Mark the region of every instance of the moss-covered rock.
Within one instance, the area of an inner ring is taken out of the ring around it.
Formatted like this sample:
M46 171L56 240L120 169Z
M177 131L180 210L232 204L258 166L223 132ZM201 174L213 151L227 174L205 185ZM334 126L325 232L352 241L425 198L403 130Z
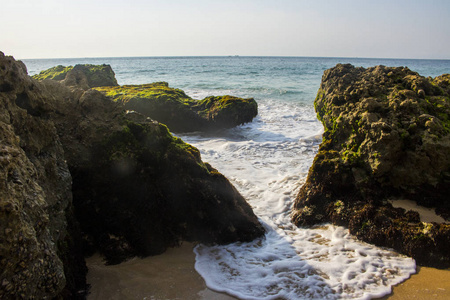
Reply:
M97 90L91 89L81 93L52 81L42 81L48 93L61 96L66 101L53 101L54 112L51 118L55 124L64 148L66 160L73 178L73 198L77 217L80 222L86 243L92 251L101 251L110 263L117 263L131 256L143 256L162 253L167 247L174 246L185 240L206 243L228 243L238 241L249 241L262 235L264 231L250 207L244 199L223 175L201 160L199 151L170 133L166 126L134 111L125 111L120 103L114 102Z
M62 297L74 299L85 295L87 269L84 261L79 228L73 214L71 186L72 179L65 161L63 149L53 123L49 118L52 108L47 95L40 85L26 75L26 66L0 52L0 299L21 299Z
M59 81L64 80L68 72L73 69L73 66L65 66L59 65L43 71L42 71L38 74L31 76L35 79L40 80L50 79Z
M110 263L116 263L129 256L137 255L142 256L158 254L164 252L166 248L176 246L184 240L206 243L228 243L236 241L249 241L261 235L263 231L251 210L242 197L223 176L210 166L201 161L199 151L195 148L172 136L163 124L126 122L121 130L115 132L93 145L92 164L84 168L72 169L74 176L74 198L80 200L77 204L85 233L92 239L94 247L102 251Z
M202 100L195 100L185 94L185 92L179 89L170 88L166 82L158 82L150 84L118 86L114 73L109 65L80 65L66 67L61 65L41 72L33 77L38 80L50 79L62 82L66 86L84 89L95 88L103 93L114 101L122 104L128 110L134 110L165 124L174 132L185 132L215 130L234 127L252 121L257 114L257 102L251 98L246 99L230 96L208 97Z
M70 66L66 67L61 65L42 71L38 74L33 76L34 79L41 80L51 79L52 80L60 81L68 86L75 86L80 87L86 90L87 89L95 87L108 86L117 86L118 84L111 66L106 64L100 65L85 64L83 65L75 65L74 67Z
M125 109L130 110L134 110L165 124L174 132L184 132L214 130L226 128L231 128L251 121L257 114L257 104L255 100L251 98L246 99L230 96L208 97L202 100L195 100L186 95L182 90L178 89L170 88L166 82L159 82L155 83L140 85L129 85L117 87L105 87L95 88L115 101L124 105Z
M302 226L331 221L336 224L348 226L351 232L363 240L383 246L392 247L417 259L418 263L444 267L450 265L450 257L445 248L449 246L449 225L441 224L426 225L427 229L423 234L423 224L402 209L394 209L386 200L401 197L417 201L421 205L432 207L446 219L450 219L450 155L450 102L449 93L450 75L444 75L434 78L425 78L406 68L390 68L382 66L367 69L354 67L350 65L338 65L324 73L315 102L315 109L324 126L323 140L308 175L307 181L298 194L295 204L293 218L294 223Z

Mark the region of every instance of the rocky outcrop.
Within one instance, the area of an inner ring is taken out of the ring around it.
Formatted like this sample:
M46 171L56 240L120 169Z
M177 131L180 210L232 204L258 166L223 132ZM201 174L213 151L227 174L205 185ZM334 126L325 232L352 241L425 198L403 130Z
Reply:
M162 253L167 247L175 246L184 240L211 244L216 243L221 244L239 241L249 241L262 235L264 231L247 203L226 178L208 164L203 162L197 149L170 134L166 126L133 111L125 113L121 105L112 101L96 90L88 90L78 99L72 96L66 87L50 82L43 82L51 94L66 95L66 103L55 104L55 114L52 118L55 123L63 145L68 165L73 177L74 201L78 219L90 247L103 253L109 263L117 263L131 256L143 256Z
M81 247L81 241L77 224L73 216L71 185L71 176L64 157L64 152L55 127L49 117L52 108L47 101L46 96L35 82L27 76L24 64L0 53L0 225L0 298L5 299L34 298L50 298L63 295L69 298L82 297L85 284L86 268Z
M75 86L86 90L93 87L112 86L118 86L118 84L113 71L110 65L102 64L104 65L97 65L86 64L82 65L75 65L74 67L70 66L66 67L61 65L42 71L38 74L33 76L34 79L41 80L45 80L47 79L59 81L68 86Z
M238 241L249 241L262 235L264 231L249 205L223 175L202 160L197 149L170 134L167 127L135 112L125 112L122 105L114 102L98 91L53 80L37 81L27 76L24 64L0 53L0 166L0 271L0 298L84 298L86 268L82 251L98 251L104 254L109 263L118 263L131 256L143 256L160 253L168 247L177 245L184 240L220 244Z
M33 77L38 80L52 80L59 81L68 87L77 87L85 90L93 88L107 95L110 99L121 104L127 110L134 110L168 126L172 132L181 132L204 131L231 128L252 121L258 112L256 101L251 98L245 99L232 96L214 96L199 100L192 99L179 89L170 88L166 82L158 82L150 84L118 86L114 73L109 65L80 65L65 67L60 65L41 72Z
M234 127L251 121L257 114L257 104L255 100L251 98L245 99L232 96L226 96L208 97L202 100L195 100L186 95L182 90L170 88L166 82L159 82L155 83L142 85L132 85L116 87L107 87L95 88L115 101L124 105L125 109L139 112L168 126L172 132L185 132L215 130Z
M323 140L309 172L307 180L297 196L294 208L293 222L301 227L330 221L336 224L348 226L352 234L365 241L382 246L391 247L416 259L418 263L441 267L450 267L450 224L421 223L417 212L392 207L387 200L402 198L414 200L422 206L436 207L436 211L449 221L450 215L450 129L450 78L448 74L434 78L425 78L406 68L391 68L380 66L366 69L345 65L338 65L324 73L315 102L315 109L324 126Z

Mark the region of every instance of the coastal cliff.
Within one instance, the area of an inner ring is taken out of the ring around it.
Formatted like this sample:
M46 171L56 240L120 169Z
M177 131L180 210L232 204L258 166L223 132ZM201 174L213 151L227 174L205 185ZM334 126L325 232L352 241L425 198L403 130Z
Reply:
M28 76L25 65L0 52L0 103L2 107L0 117L1 139L0 223L1 257L0 298L84 298L86 291L86 268L83 255L97 251L104 255L108 263L118 263L130 257L157 254L184 241L193 241L209 244L251 240L264 234L264 229L245 200L222 174L201 160L199 150L171 135L166 126L135 112L126 112L121 104L115 103L98 91L91 89L87 78L71 81L65 76L63 82L52 80L37 81Z
M415 258L418 263L443 268L450 267L450 225L421 222L417 212L394 207L388 202L398 199L415 200L419 205L436 208L436 213L450 221L450 104L450 75L446 74L435 78L426 78L406 68L392 68L381 66L365 69L343 64L325 71L315 102L316 113L325 130L322 141L307 178L296 199L292 221L299 226L309 226L325 222L348 226L352 234L365 241L381 246L390 247Z

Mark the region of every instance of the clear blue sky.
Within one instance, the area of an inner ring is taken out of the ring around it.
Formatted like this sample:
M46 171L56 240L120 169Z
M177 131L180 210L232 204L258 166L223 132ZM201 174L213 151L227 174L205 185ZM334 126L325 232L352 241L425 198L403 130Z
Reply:
M450 0L241 0L174 0L2 0L0 6L0 51L18 58L101 57L136 56L204 56L236 55L281 56L371 57L382 58L436 58L450 59Z

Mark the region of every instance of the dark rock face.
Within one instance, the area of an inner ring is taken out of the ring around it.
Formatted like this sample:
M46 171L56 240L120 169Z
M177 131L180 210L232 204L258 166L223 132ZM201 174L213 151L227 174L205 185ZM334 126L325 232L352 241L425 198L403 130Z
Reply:
M262 235L264 231L249 205L223 175L201 160L197 149L172 136L166 127L136 112L125 112L122 105L115 103L98 91L51 80L37 81L27 76L25 66L0 52L0 275L0 298L62 298L73 299L85 297L87 271L83 256L86 251L101 251L110 263L118 263L134 255L143 256L160 253L184 240L208 243L226 243L251 240Z
M420 205L436 207L436 211L448 221L450 217L450 100L450 75L443 75L436 78L425 78L406 68L390 68L382 66L367 69L354 67L350 65L338 65L324 73L315 103L316 111L325 128L322 144L309 172L307 181L298 194L294 207L293 222L299 226L306 226L330 221L336 224L348 226L352 234L365 241L384 246L391 247L416 259L418 263L441 267L450 267L450 255L446 249L450 249L450 225L420 222L418 213L392 207L386 200L401 197L417 201Z
M106 139L92 145L94 164L73 170L74 178L74 197L83 201L77 204L77 209L81 208L79 216L84 230L94 242L94 246L103 251L109 263L117 263L127 256L145 256L163 253L167 247L174 247L184 240L223 244L238 241L250 241L264 233L250 208L242 197L223 176L210 166L201 161L198 150L171 136L164 124L128 123L120 131L116 131Z
M158 82L150 84L95 88L115 101L123 104L126 110L134 110L143 114L168 126L171 131L176 132L181 132L204 131L231 128L252 121L258 112L256 100L250 98L246 99L230 96L226 96L208 97L202 100L195 100L186 95L182 90L170 88L166 82Z
M83 65L78 65L66 67L60 65L41 72L38 74L33 76L34 79L41 80L49 79L59 81L68 86L76 86L85 90L95 87L108 86L118 86L118 84L113 71L110 65L95 65L85 64Z
M264 231L250 207L226 178L209 165L202 162L197 149L170 134L167 127L135 112L124 113L121 105L113 102L97 90L88 90L78 100L73 98L63 105L55 107L54 121L63 144L68 165L73 177L74 204L86 239L93 250L100 250L110 263L117 263L131 256L143 256L163 253L167 247L175 246L183 240L221 244L239 241L250 241L262 235ZM64 94L65 87L49 82L43 83L56 94Z
M71 176L64 158L64 152L54 125L49 119L49 112L53 109L46 100L45 92L26 74L26 67L20 62L15 62L12 57L6 57L0 51L0 225L0 298L5 299L54 297L64 295L70 298L83 297L79 290L86 288L85 276L87 272L81 248L81 241L77 224L73 217L71 185Z

